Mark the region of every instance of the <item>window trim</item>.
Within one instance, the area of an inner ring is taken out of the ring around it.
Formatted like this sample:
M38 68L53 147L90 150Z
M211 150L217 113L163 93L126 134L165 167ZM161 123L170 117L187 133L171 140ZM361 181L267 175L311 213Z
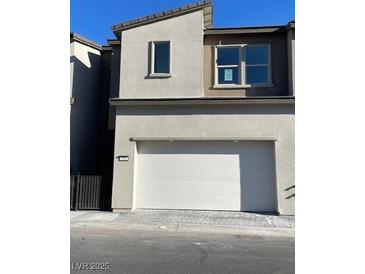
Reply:
M242 49L241 45L220 45L215 47L215 85L234 86L242 85L242 77L239 76L242 74L242 62L241 64L242 56ZM237 65L219 65L217 64L218 56L218 49L221 48L238 48L239 50L239 61ZM218 84L219 77L218 75L219 71L218 73L219 68L233 68L237 67L238 69L238 84Z
M172 41L170 40L154 40L156 41L151 41L150 45L151 45L150 64L150 70L149 77L154 78L168 78L172 76L171 69L172 71L172 64L171 59L172 61L171 55ZM157 73L154 71L155 65L155 44L159 44L160 43L169 43L169 72L167 73Z
M272 78L272 72L271 49L271 43L254 43L252 44L228 44L222 45L222 44L214 46L214 83L213 88L246 88L267 87L273 87ZM256 66L254 65L246 65L246 47L258 47L262 46L268 47L268 65L257 65L260 66L268 66L268 83L246 84L246 78L247 72L246 67L251 66ZM218 53L218 48L239 48L239 55L240 61L238 66L239 70L239 84L218 84L218 67L225 67L217 65Z

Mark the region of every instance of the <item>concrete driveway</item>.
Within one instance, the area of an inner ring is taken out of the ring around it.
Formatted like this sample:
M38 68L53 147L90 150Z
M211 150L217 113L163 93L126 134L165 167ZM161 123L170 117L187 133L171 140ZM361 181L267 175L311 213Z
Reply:
M232 212L173 210L140 210L119 213L88 211L72 211L70 215L71 219L71 273L246 273L250 274L261 273L294 273L294 217L288 217L238 212Z
M146 273L150 274L159 273L230 273L265 274L284 273L291 274L295 272L294 253L294 238L266 237L260 236L204 232L190 232L158 230L154 229L150 230L116 229L95 226L89 227L71 227L71 273ZM103 266L104 270L98 269Z
M210 211L174 210L140 210L136 211L128 211L120 213L89 211L71 211L71 227L91 227L95 226L116 229L153 230L160 230L180 232L208 232L232 234L241 234L261 236L294 237L294 230L295 222L294 217L238 212Z

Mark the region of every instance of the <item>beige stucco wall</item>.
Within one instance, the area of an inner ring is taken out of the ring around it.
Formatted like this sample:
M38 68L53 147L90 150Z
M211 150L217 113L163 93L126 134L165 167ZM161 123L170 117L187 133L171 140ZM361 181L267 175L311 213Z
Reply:
M165 20L131 29L122 32L121 39L121 63L120 92L119 97L123 98L134 97L185 97L202 96L202 77L203 55L202 51L203 35L203 10L197 11ZM168 78L148 78L149 66L149 43L152 41L165 41L167 40L171 41L171 71L172 77Z
M99 50L89 46L82 44L78 42L72 42L71 45L71 49L72 56L74 56L87 67L90 68L93 64L94 66L93 61L90 55L93 54L100 56L100 52Z
M130 137L145 137L156 138L160 137L175 138L217 138L252 137L253 139L263 137L278 138L275 142L278 203L277 211L281 214L294 215L294 195L295 190L294 183L294 104L286 105L262 105L226 105L204 106L200 105L192 106L160 106L118 107L116 121L114 167L112 206L114 211L133 208L133 187L135 167L134 159L136 151L135 141L130 141ZM118 161L115 157L125 155L129 156L129 161Z

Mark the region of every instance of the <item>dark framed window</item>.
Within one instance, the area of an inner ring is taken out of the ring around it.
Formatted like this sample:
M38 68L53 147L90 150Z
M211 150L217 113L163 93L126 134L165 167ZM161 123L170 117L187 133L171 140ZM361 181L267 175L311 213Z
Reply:
M152 42L152 68L151 70L152 74L169 74L170 72L170 61L171 56L170 51L170 41L155 41L157 42Z
M245 54L246 76L246 84L264 84L270 81L269 77L270 69L270 56L269 47L264 45L263 46L247 45L245 50Z
M215 65L215 85L220 86L240 86L244 87L257 86L272 86L271 71L271 44L242 44L240 45L219 45L215 47L216 60Z
M217 49L217 57L216 61L217 65L218 84L240 84L240 78L239 76L240 72L240 47L222 47Z

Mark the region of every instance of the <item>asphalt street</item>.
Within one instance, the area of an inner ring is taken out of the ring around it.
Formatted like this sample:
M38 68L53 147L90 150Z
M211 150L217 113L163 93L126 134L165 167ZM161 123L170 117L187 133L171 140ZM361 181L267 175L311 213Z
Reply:
M294 259L294 238L286 238L220 234L213 233L177 232L158 230L143 230L115 229L96 227L71 227L71 273L153 273L232 273L265 274L294 273L295 264Z

